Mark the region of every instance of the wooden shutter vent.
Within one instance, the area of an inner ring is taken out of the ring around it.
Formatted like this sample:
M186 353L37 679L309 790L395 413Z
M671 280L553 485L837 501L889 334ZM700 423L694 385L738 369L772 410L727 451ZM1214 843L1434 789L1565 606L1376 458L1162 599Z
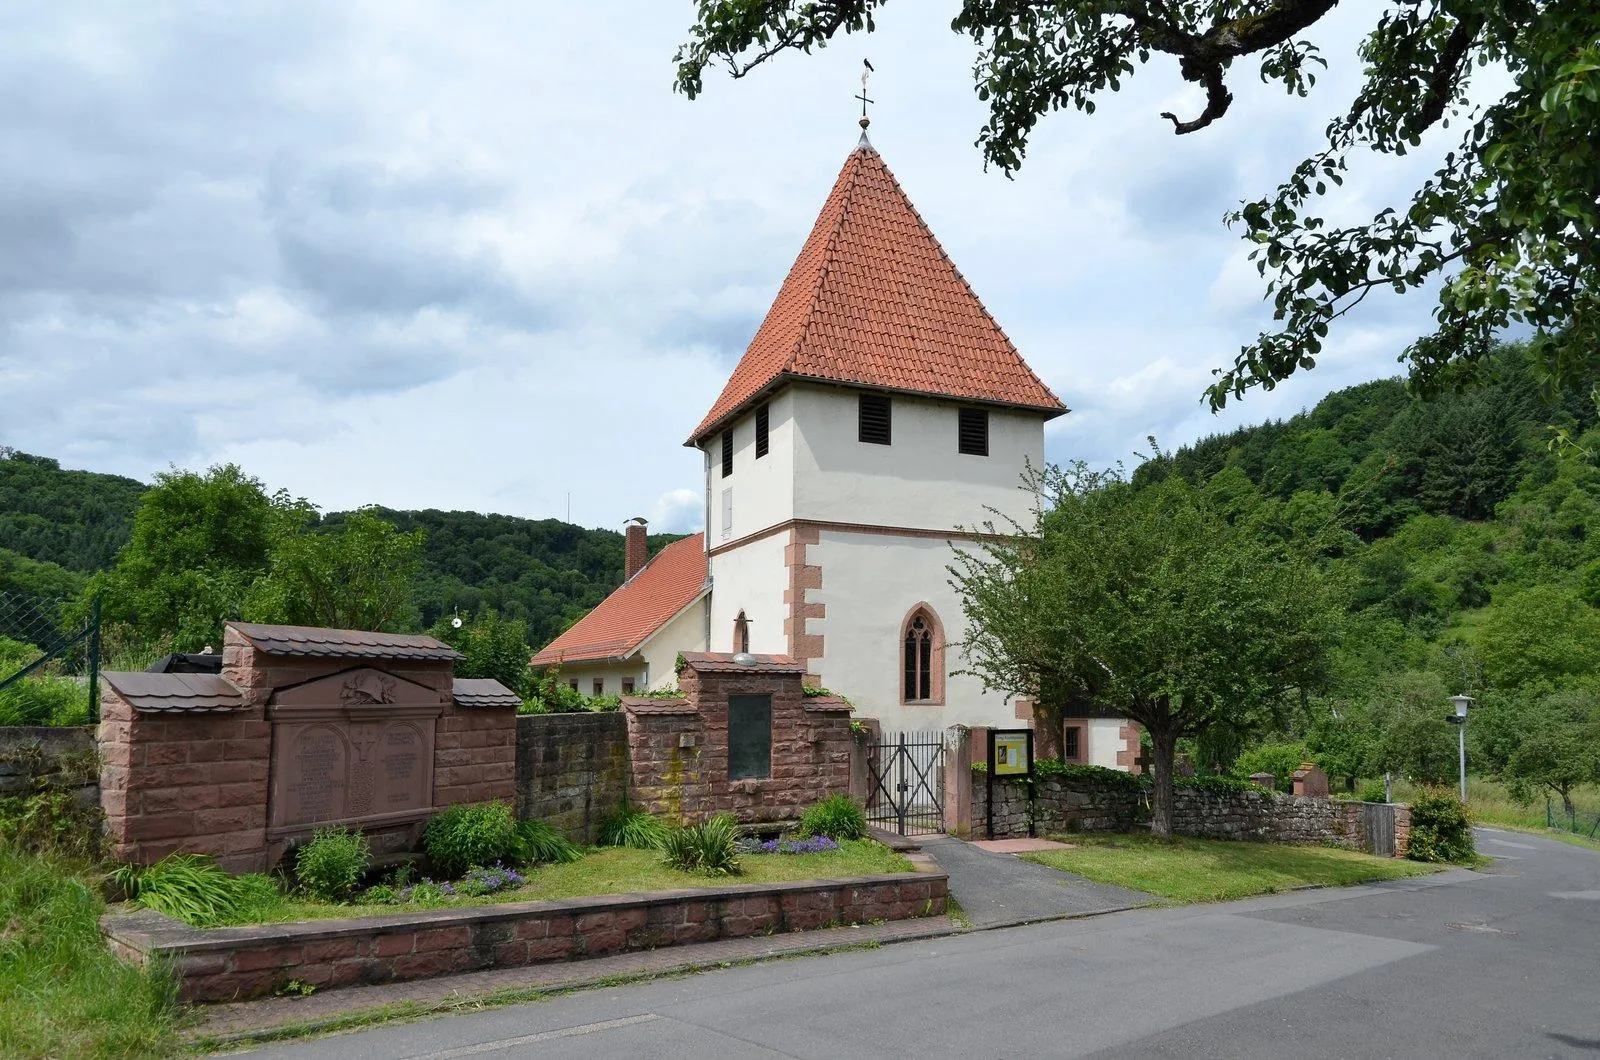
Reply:
M889 396L875 394L861 394L859 400L859 440L864 443L887 445L891 444L891 405Z
M958 452L962 454L984 456L989 455L989 419L987 410L963 408L959 410L958 439Z
M763 404L756 411L756 438L755 455L757 459L761 458L767 455L769 451L769 414L767 405Z
M722 432L721 443L721 471L722 477L729 477L733 472L734 440L733 430L729 429Z

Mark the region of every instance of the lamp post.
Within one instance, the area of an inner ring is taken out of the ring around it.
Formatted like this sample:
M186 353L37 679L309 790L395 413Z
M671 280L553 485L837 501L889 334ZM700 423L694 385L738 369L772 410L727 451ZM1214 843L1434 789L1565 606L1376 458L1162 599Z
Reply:
M1471 697L1463 694L1450 697L1454 707L1454 715L1447 717L1447 721L1458 727L1458 740L1460 800L1464 806L1467 801L1467 790L1465 740L1465 730L1469 707L1476 701Z

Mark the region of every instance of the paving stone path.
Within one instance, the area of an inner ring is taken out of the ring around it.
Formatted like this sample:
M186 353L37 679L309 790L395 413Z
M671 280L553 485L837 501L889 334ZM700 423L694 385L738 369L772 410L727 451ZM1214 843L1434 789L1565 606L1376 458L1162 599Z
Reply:
M1155 896L1123 888L1100 884L1007 854L990 852L952 837L923 838L922 849L933 856L949 877L949 890L975 928L985 928L1072 916L1082 916L1129 909L1159 901Z

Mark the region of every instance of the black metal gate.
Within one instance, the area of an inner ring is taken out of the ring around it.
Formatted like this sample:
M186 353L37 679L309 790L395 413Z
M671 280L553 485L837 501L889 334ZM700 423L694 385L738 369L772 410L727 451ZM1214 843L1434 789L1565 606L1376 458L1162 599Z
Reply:
M945 750L943 731L885 734L881 741L868 746L868 762L873 784L865 812L870 823L903 836L944 832L943 807Z

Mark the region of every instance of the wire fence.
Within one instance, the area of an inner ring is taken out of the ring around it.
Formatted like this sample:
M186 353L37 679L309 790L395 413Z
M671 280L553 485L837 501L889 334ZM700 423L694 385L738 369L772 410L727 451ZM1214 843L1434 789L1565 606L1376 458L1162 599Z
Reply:
M90 723L98 719L98 685L101 643L98 603L91 606L86 615L69 600L0 592L0 725L69 725Z
M1547 827L1566 830L1574 834L1595 838L1600 834L1600 814L1595 815L1593 820L1586 820L1587 815L1580 816L1575 807L1570 814L1562 809L1558 809L1553 798L1547 797L1546 812L1546 821Z

